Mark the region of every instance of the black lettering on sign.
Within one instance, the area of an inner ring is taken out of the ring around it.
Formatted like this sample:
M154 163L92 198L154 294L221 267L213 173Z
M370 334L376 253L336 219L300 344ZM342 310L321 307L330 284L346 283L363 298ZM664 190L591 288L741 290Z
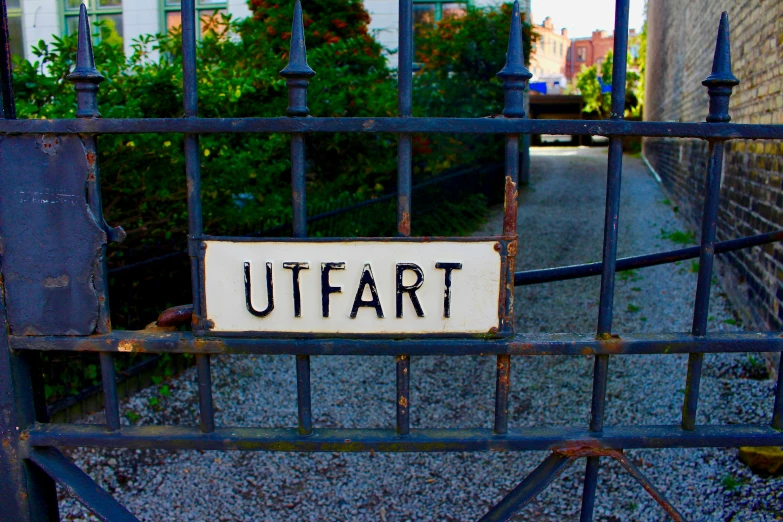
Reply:
M445 288L444 295L444 318L450 318L451 298L451 294L452 270L462 270L462 263L443 263L439 262L435 264L436 268L445 270L444 279L444 284Z
M309 263L305 262L283 262L283 268L292 270L293 286L294 316L297 317L301 317L301 300L299 280L299 272L302 270L309 270Z
M329 317L330 297L331 293L341 293L342 289L340 286L334 287L330 285L329 274L331 270L345 270L345 262L325 262L321 264L322 306L322 313L323 317Z
M252 302L250 266L250 262L244 262L244 277L246 304L247 310L253 315L257 317L266 317L273 311L274 307L273 282L272 275L272 262L266 262L266 282L268 303L266 309L259 311L254 308Z
M398 263L396 266L396 318L403 318L403 294L406 293L410 296L411 302L418 317L423 317L425 316L415 291L422 286L424 279L423 272L420 266L413 263ZM410 270L416 274L416 282L412 285L406 287L403 283L404 272Z
M384 316L378 294L371 268L371 264L367 263L364 266L358 289L354 301L350 317L355 320L359 307L370 307L375 308L378 318L383 318ZM369 286L372 298L368 301L361 300L366 286Z

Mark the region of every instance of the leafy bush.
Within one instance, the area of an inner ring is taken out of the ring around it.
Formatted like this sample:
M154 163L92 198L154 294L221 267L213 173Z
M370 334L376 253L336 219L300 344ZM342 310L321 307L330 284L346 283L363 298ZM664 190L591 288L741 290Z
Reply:
M136 135L102 136L99 149L106 218L112 225L122 225L128 233L126 246L112 249L113 263L129 248L184 237L187 230L186 192L182 135ZM288 55L285 35L266 22L285 19L290 34L290 10L276 9L276 17L265 17L264 2L259 2L254 17L238 22L223 16L199 45L198 63L200 115L206 117L267 117L284 115L287 102L285 82L279 75ZM242 234L277 226L290 214L289 139L286 135L249 134L202 135L201 142L205 231L212 234ZM379 45L366 34L366 19L359 15L352 31L343 28L321 40L308 34L309 62L319 75L312 80L309 99L312 113L319 116L390 116L396 111L395 86ZM98 96L103 117L121 118L180 117L182 113L182 75L181 34L146 36L134 45L134 54L126 60L119 45L105 40L95 45L96 64L106 77ZM308 139L308 188L312 201L345 191L370 197L384 191L395 171L395 140L382 136L343 134L339 135L315 135ZM76 37L56 38L50 46L42 42L35 48L36 62L16 62L15 81L19 117L40 118L74 117L76 103L72 85L64 79L72 68L76 47ZM356 0L311 2L308 8L323 6L322 16L329 16L340 5L357 6Z
M464 16L445 19L430 27L423 27L417 31L415 45L417 61L422 65L414 84L414 110L420 116L457 117L485 117L502 113L504 101L502 82L496 75L505 65L511 17L512 3L506 3L498 6L481 8L468 5ZM453 136L431 135L418 139L417 149L427 160L423 169L447 168L455 163L494 162L502 158L503 137L499 136L477 136L461 135ZM531 43L537 39L531 25L525 21L523 13L521 20L525 63L529 63Z
M611 113L611 94L602 92L601 82L605 85L611 85L613 72L613 52L610 51L600 67L600 83L598 67L594 65L589 67L583 67L581 72L577 76L577 87L584 101L583 112L591 113L601 118L608 118ZM640 81L640 75L633 71L626 71L626 88L625 111L628 115L633 114L639 105L639 101L637 97L637 87Z

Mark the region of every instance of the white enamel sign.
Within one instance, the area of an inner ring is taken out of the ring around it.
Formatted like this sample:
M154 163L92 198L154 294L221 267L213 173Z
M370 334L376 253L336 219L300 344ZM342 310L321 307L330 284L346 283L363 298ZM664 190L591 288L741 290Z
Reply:
M486 333L497 326L501 271L501 257L494 240L417 242L371 240L334 242L328 241L254 242L206 241L205 264L206 319L212 322L211 330L219 332L263 332L331 334L423 334Z

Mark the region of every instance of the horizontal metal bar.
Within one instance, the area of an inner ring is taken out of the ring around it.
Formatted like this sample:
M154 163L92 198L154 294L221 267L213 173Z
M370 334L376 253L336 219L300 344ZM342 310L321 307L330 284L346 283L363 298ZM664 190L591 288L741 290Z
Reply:
M643 122L617 120L536 120L505 118L434 118L390 117L386 118L230 118L120 119L0 120L0 134L112 134L135 133L190 133L199 134L222 133L301 133L324 132L389 133L460 133L483 134L544 134L567 135L633 136L729 139L783 139L783 125L715 123Z
M521 286L575 279L600 275L602 268L602 262L595 262L586 264L526 271L515 273L515 286ZM615 267L618 272L672 263L678 261L698 258L700 254L700 247L694 246L676 250L618 259ZM783 241L783 231L778 231L721 242L715 245L715 254L725 253L776 242Z
M110 522L138 522L138 519L119 503L108 493L94 482L91 477L74 464L57 449L50 447L44 448L32 448L29 452L28 458L62 486L71 492L76 498L80 502L102 521ZM93 425L100 430L104 432L104 427Z
M647 448L768 446L783 445L783 433L767 426L738 425L720 426L699 426L693 431L683 431L680 426L654 425L605 427L602 433L595 433L581 427L538 427L520 430L510 430L506 435L498 436L490 429L411 429L409 435L400 438L393 429L315 429L309 436L301 436L295 428L217 428L213 433L202 433L197 426L123 426L121 432L109 432L97 425L57 424L38 424L24 435L31 446L138 448L209 450L233 450L315 452L360 452L371 451L394 452L515 451L548 450L569 451L599 448L620 449Z
M378 337L350 338L273 338L214 336L195 337L191 332L149 332L143 331L115 331L110 334L85 337L57 336L10 336L10 347L15 350L114 352L129 353L262 354L315 355L356 355L393 356L402 353L419 356L436 355L464 356L469 355L499 355L503 354L523 356L546 355L616 355L751 352L783 352L783 334L776 332L747 333L743 332L717 333L696 337L689 333L639 334L600 340L590 335L572 334L519 334L506 339L454 338L422 338L394 339Z

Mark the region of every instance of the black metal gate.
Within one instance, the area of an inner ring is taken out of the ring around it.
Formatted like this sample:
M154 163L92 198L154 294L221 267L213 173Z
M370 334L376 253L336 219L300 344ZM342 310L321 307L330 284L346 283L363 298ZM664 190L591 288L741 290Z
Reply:
M706 123L624 122L624 112L629 0L616 0L612 116L603 122L524 120L523 92L531 75L523 65L519 5L514 6L506 66L498 73L506 91L504 117L480 119L412 118L412 0L400 0L399 116L394 118L309 118L306 102L308 81L315 73L307 66L300 3L295 5L290 63L282 72L289 87L288 118L199 119L198 115L194 0L182 0L185 94L184 119L100 119L97 109L98 85L103 79L95 67L86 10L82 5L77 63L71 77L78 94L77 120L15 120L5 4L3 0L2 98L4 119L0 121L0 231L2 263L0 362L0 499L3 521L58 520L54 481L68 488L102 520L137 520L56 448L71 447L358 452L551 451L547 458L482 519L507 520L577 459L586 458L581 520L592 520L600 457L616 459L676 521L683 518L623 453L630 448L783 446L783 370L779 374L771 425L699 425L695 424L703 357L706 352L783 352L783 338L776 332L712 334L706 328L714 254L782 240L783 232L715 243L720 182L725 142L731 139L782 139L782 126L729 124L728 106L732 88L740 82L731 73L728 18L721 17L712 74L703 82L711 99ZM294 237L306 237L304 137L311 132L397 133L398 137L398 234L407 238L411 232L412 133L478 133L506 135L505 200L502 245L506 256L501 304L501 329L482 338L317 338L226 336L210 332L203 319L204 297L203 235L200 190L199 133L290 133L291 141ZM111 331L104 265L106 242L122 240L123 230L111 228L103 221L95 141L100 133L184 133L194 307L176 312L192 318L193 332ZM602 263L514 274L520 136L539 133L609 136L606 208ZM629 135L707 139L710 149L700 247L620 260L616 258L622 166L622 138ZM395 355L397 368L396 429L313 429L311 416L310 355ZM298 428L283 429L215 426L209 360L214 354L285 354L296 356ZM484 355L497 357L494 429L410 429L410 357ZM200 426L121 426L113 362L114 352L195 353L198 367ZM508 425L510 363L513 358L550 354L594 356L592 415L589 426L516 428ZM692 333L617 336L612 334L614 272L696 257L700 259ZM684 354L690 354L681 425L604 426L604 413L609 357L630 354ZM41 392L28 356L33 351L99 351L106 411L106 425L46 424ZM513 333L513 286L596 275L602 274L597 334L550 335Z

